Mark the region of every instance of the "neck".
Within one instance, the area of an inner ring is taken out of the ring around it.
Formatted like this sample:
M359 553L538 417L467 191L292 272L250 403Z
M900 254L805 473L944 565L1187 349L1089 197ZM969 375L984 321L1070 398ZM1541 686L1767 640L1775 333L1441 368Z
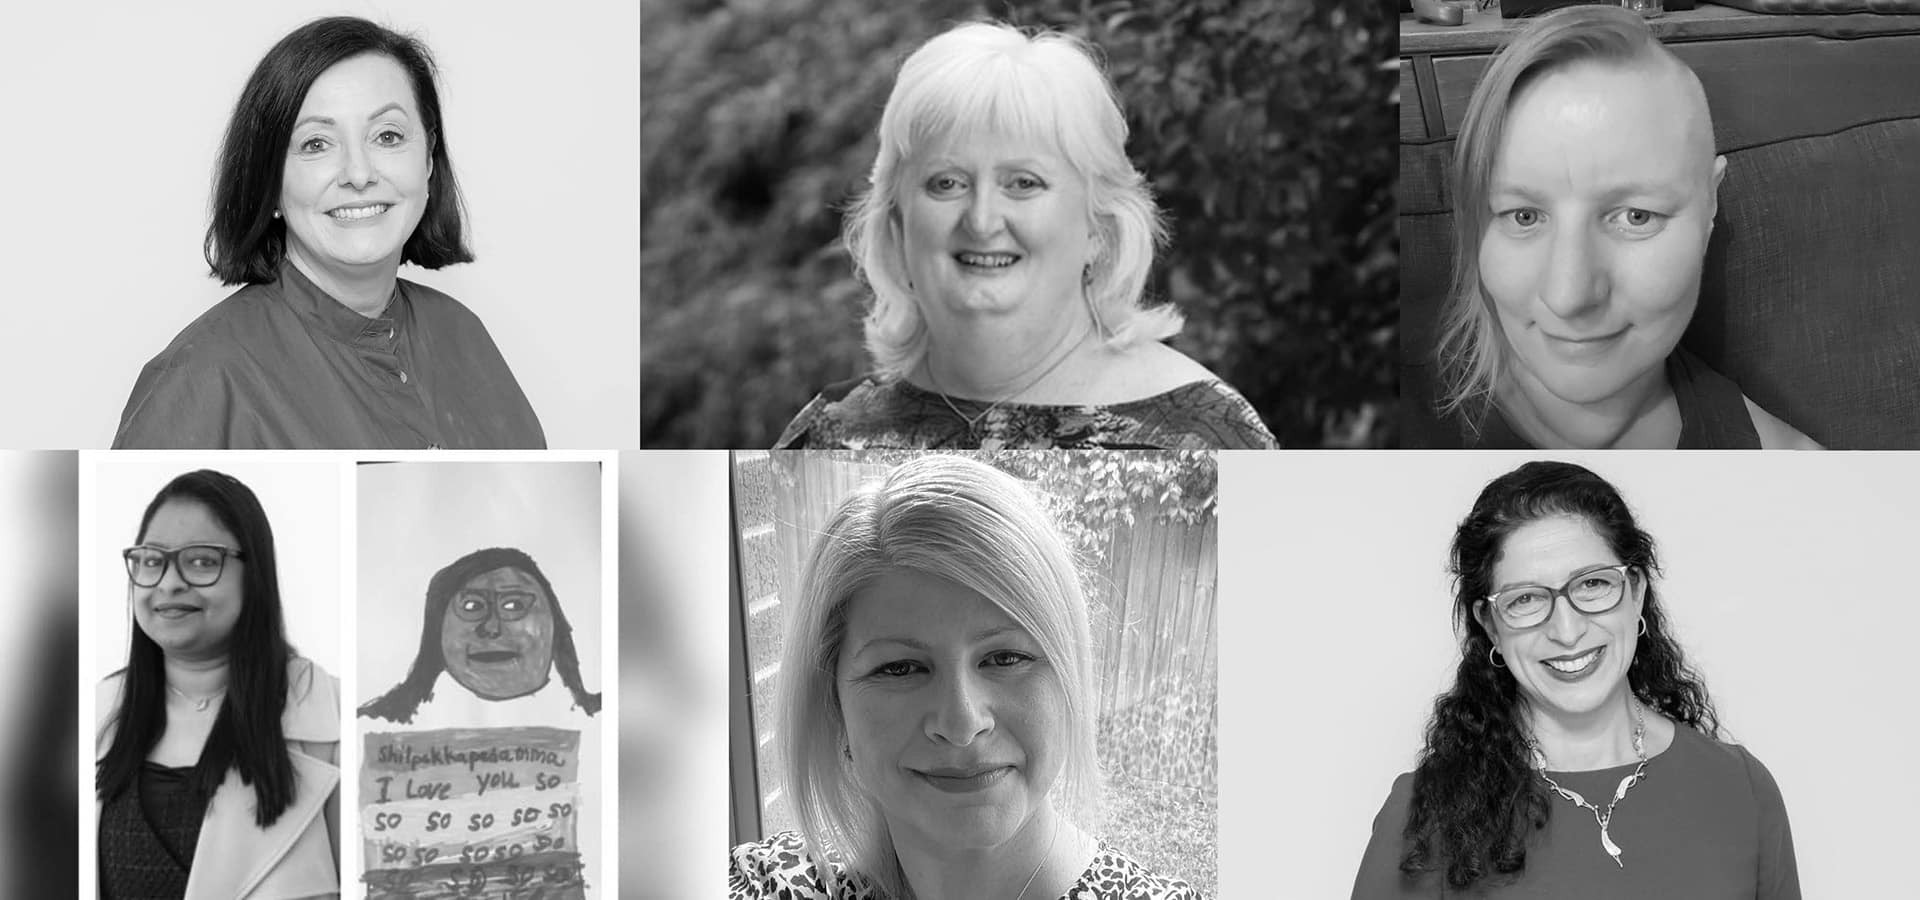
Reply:
M195 699L201 699L217 693L227 688L229 677L229 666L226 656L222 655L204 659L192 659L166 655L163 660L163 672L168 686Z
M1672 449L1678 445L1681 423L1674 393L1667 379L1664 364L1655 367L1609 397L1590 403L1574 403L1557 397L1531 373L1516 365L1497 393L1500 408L1516 431L1540 449Z
M1015 315L985 315L949 318L929 326L933 336L918 374L924 375L924 386L953 396L986 401L1011 401L1058 375L1067 358L1087 346L1094 326L1082 305L1074 305L1043 320Z
M911 837L898 830L892 832L896 853L915 900L1013 900L1024 896L1023 900L1050 900L1061 895L1080 875L1074 864L1087 837L1048 806L1029 818L1026 824L1009 839L996 847L957 850L921 836Z
M297 247L289 247L288 260L303 274L331 298L364 317L376 318L387 306L393 294L397 280L398 260L385 261L372 265L345 269L318 265Z
M1547 768L1556 771L1590 771L1638 762L1639 755L1634 748L1635 715L1624 693L1620 698L1585 714L1552 713L1529 705L1526 715L1533 736L1546 757Z

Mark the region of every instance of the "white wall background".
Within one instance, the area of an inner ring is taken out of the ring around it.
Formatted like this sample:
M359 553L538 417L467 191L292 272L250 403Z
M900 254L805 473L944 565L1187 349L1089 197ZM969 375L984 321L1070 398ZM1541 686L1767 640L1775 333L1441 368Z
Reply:
M1294 897L1347 897L1376 814L1396 775L1412 769L1433 697L1445 689L1458 658L1445 560L1453 531L1485 483L1532 457L1580 462L1615 484L1653 538L1666 576L1657 586L1690 660L1703 675L1732 740L1750 747L1781 785L1793 828L1803 892L1809 897L1885 897L1890 885L1908 883L1920 783L1907 774L1916 736L1912 642L1919 631L1920 457L1914 454L1642 453L1620 451L1596 454L1402 453L1223 453L1221 464L1221 895L1265 896L1277 869Z
M339 626L345 574L341 561L342 466L329 460L286 458L284 454L114 454L88 454L81 467L81 478L92 485L92 518L81 539L81 569L92 580L83 582L82 603L91 605L92 623L82 617L84 652L92 654L94 681L126 665L132 623L128 601L128 581L120 551L136 542L141 515L156 493L177 475L205 467L236 477L257 495L273 528L280 590L288 637L298 652L338 677L343 675L342 639ZM90 698L92 681L82 685Z
M0 164L11 214L0 219L0 298L8 310L9 352L0 357L0 382L13 386L0 447L107 447L138 371L191 320L234 290L209 277L200 251L208 219L213 165L227 117L255 63L284 34L321 15L354 14L424 39L437 58L448 145L467 205L474 263L432 271L404 266L400 276L445 291L479 314L524 388L553 448L638 447L638 3L564 0L527 5L436 0L222 0L166 5L119 0L107 3L10 4L0 28Z

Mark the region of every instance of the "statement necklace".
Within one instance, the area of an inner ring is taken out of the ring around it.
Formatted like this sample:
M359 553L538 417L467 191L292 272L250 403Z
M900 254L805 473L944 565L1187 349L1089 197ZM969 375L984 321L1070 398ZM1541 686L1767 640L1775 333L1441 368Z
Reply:
M1576 792L1561 786L1547 774L1545 756L1537 741L1529 737L1528 742L1533 752L1535 767L1540 776L1556 794L1592 812L1600 829L1600 844L1618 866L1624 868L1620 848L1610 837L1608 829L1615 809L1631 788L1641 780L1648 760L1644 744L1645 731L1643 709L1636 699L1629 695L1629 702L1635 714L1635 724L1632 741L1639 763L1632 773L1621 780L1611 801L1603 811Z
M183 692L169 683L167 687L168 691L184 700L194 704L195 711L200 712L207 710L210 704L225 693L225 687L203 698L195 698Z
M1070 345L1067 352L1046 367L1036 376L1018 388L991 403L976 416L968 416L960 411L939 381L930 360L926 364L927 376L935 391L952 412L966 424L969 437L976 444L981 442L981 433L979 427L994 411L1013 399L1031 390L1065 363L1092 332L1088 331Z

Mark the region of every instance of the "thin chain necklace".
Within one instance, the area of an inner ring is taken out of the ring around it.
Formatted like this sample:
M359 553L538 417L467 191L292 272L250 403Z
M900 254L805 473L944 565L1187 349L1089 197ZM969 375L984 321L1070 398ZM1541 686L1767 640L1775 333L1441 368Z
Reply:
M212 701L222 696L226 691L225 687L203 698L192 697L170 684L166 685L168 691L184 700L194 704L195 711L203 711L207 710Z
M1058 834L1059 818L1056 816L1047 850L1023 887L1016 900L1024 900L1027 891L1031 886L1038 874L1050 857Z
M1085 332L1068 347L1068 351L1046 367L1036 376L1015 390L994 401L976 416L968 416L960 411L938 379L930 359L926 363L927 376L935 391L951 411L966 424L969 438L977 444L981 438L979 427L994 411L1009 401L1031 390L1064 364L1085 341L1092 331Z
M1601 846L1617 864L1624 869L1620 848L1610 837L1608 828L1615 809L1631 788L1641 780L1648 760L1644 744L1645 730L1643 708L1630 693L1629 703L1635 714L1635 726L1632 738L1633 747L1638 758L1638 764L1634 772L1622 779L1604 812L1575 791L1562 787L1547 774L1545 754L1536 740L1529 736L1528 742L1532 749L1536 770L1555 793L1579 806L1592 812L1600 829Z

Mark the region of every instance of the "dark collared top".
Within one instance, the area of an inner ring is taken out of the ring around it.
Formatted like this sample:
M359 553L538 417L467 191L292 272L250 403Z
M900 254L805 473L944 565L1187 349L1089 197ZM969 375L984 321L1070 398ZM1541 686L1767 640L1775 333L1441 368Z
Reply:
M113 448L416 449L545 448L544 433L521 388L479 318L456 300L430 288L400 279L387 307L375 319L362 316L330 297L291 264L283 264L277 282L247 285L196 319L141 371L121 417Z

